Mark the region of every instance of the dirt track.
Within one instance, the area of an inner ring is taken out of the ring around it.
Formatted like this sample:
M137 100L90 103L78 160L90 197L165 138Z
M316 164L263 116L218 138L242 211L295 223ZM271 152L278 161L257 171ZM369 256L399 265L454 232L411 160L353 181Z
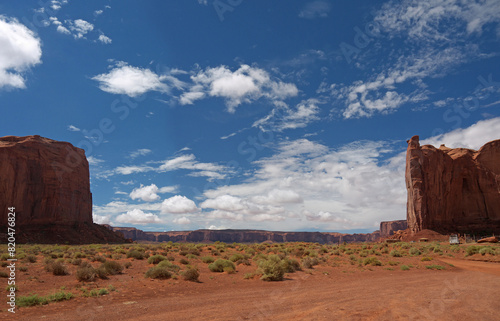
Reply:
M499 320L500 302L497 297L500 286L500 264L449 259L441 260L455 265L444 271L421 269L413 269L409 271L394 271L382 270L358 272L344 272L326 267L317 267L312 275L302 272L291 274L288 280L281 282L264 282L257 279L247 281L236 275L217 275L210 278L208 273L199 278L202 283L183 282L172 285L169 281L148 280L140 278L124 282L127 287L104 297L94 298L79 298L55 304L21 309L16 316L23 320L233 320Z

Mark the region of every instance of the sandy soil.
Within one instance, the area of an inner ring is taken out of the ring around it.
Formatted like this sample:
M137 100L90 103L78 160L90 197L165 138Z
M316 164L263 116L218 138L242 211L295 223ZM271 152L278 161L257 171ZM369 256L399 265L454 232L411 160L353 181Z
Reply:
M199 283L176 280L150 280L143 277L144 269L137 260L123 275L115 276L111 283L119 290L108 295L96 298L77 297L71 300L47 305L20 309L16 315L17 320L233 320L500 320L500 301L498 297L500 286L500 264L445 258L435 260L431 263L445 265L447 270L429 270L424 267L403 271L399 269L392 271L379 267L361 270L345 267L318 266L312 271L289 274L286 280L281 282L264 282L258 279L244 280L242 274L255 271L255 267L238 266L238 274L212 273L202 267ZM41 285L54 289L63 278L52 277ZM14 319L3 311L0 316L4 320ZM74 287L79 283L74 279Z

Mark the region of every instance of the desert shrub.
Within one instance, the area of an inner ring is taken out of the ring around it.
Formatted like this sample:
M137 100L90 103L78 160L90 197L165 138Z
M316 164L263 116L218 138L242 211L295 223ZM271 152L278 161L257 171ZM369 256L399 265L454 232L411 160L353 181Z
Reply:
M410 267L407 265L403 265L399 268L401 268L401 270L405 271L410 270Z
M45 267L48 272L52 272L53 275L58 276L63 276L69 274L66 266L60 262L54 262L47 264L46 267Z
M94 268L87 266L83 266L85 267L80 267L77 269L76 276L77 280L83 282L90 282L94 281L96 277L96 273Z
M184 280L195 282L199 282L199 276L200 274L197 268L189 266L182 274Z
M432 269L443 270L447 269L445 267L438 265L437 265L433 264L435 265L429 265L425 267L428 269Z
M85 258L86 256L86 255L80 252L76 252L75 254L74 252L73 258Z
M210 256L205 256L201 258L202 262L205 263L212 263L214 262L214 258Z
M332 254L335 255L339 256L341 253L339 249L336 249L332 251Z
M145 252L140 251L136 250L131 250L127 253L126 257L129 258L133 258L139 260L141 260L147 257L145 253Z
M0 277L4 278L8 278L8 273L4 271L0 271Z
M187 250L181 250L180 252L179 250L179 255L184 256L185 256L189 253L188 252Z
M306 257L302 259L302 266L305 268L312 268L319 263L317 259L316 258Z
M363 252L362 250L359 254L360 257L367 257L368 255L368 251L363 250Z
M402 253L397 250L393 250L390 252L390 256L395 257L401 257L403 256Z
M66 300L70 300L73 296L74 295L70 292L69 292L59 291L61 292L57 292L48 296L47 299L50 302L54 302Z
M243 278L246 279L250 279L254 278L255 274L253 273L246 273Z
M179 264L180 263L184 265L190 264L188 263L190 262L186 259L183 258L179 260Z
M388 261L388 264L392 266L396 266L400 264L400 262Z
M466 248L466 256L471 256L475 254L478 254L479 252L479 247L477 246L470 246Z
M25 259L27 263L28 262L31 263L35 263L37 261L37 257L34 255L27 255Z
M166 260L166 257L161 255L154 255L150 257L149 257L147 261L150 264L157 264L161 262L162 261Z
M171 278L172 274L165 268L157 265L157 266L151 268L145 273L145 277L155 279L167 279Z
M14 291L18 291L18 286L16 285L7 285L6 290L8 292Z
M369 264L373 266L381 266L382 264L382 262L381 261L374 257L368 257L370 258L366 258L363 263L364 265L368 265Z
M245 259L245 258L242 254L238 253L234 254L228 259L232 262L237 262L237 261Z
M18 269L23 272L24 272L28 271L28 267L26 266L22 266Z
M430 261L434 259L431 257L423 257L422 256L421 261Z
M235 266L234 263L228 260L221 259L217 259L216 261L210 264L209 264L208 268L213 272L224 272L225 267L226 268L230 268L234 271L235 270ZM227 272L230 270L226 271Z
M45 297L41 296L36 295L38 294L34 294L30 296L21 296L16 298L16 306L20 307L24 307L49 304L48 303L48 301Z
M180 269L181 268L177 265L176 265L169 261L163 261L159 263L158 266L162 268L166 268L169 271L174 273L179 271Z
M286 258L282 259L286 273L292 273L296 271L300 271L301 269L300 263L297 260L293 259Z
M409 254L413 256L417 256L421 254L420 250L416 248L412 248L409 250Z
M495 250L493 248L489 247L483 247L479 250L479 254L484 255L482 256L486 255L484 254L495 255Z
M123 270L124 267L118 262L114 261L107 261L100 266L105 270L107 274L112 275L120 274Z
M97 262L103 263L106 262L106 258L102 256L95 256L92 261L94 262L98 261Z
M269 255L266 259L259 261L258 267L258 271L262 274L261 280L268 281L282 281L284 276L287 270L287 262L276 255Z
M80 265L82 263L82 259L78 258L77 259L73 259L71 262L71 264L76 265Z
M95 269L94 268L97 277L103 279L108 279L108 276L109 274L106 269L103 265L102 265Z

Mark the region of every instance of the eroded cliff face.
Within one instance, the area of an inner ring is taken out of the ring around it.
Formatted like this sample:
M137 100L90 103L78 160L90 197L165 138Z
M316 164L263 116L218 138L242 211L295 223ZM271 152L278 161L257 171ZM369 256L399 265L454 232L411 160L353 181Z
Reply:
M69 143L56 141L38 136L29 136L23 137L8 136L0 138L0 200L1 216L0 225L6 225L7 220L6 213L7 207L15 207L16 213L16 225L27 225L57 223L57 224L92 223L92 196L90 191L89 172L89 166L83 150L75 147Z
M380 224L380 236L383 237L387 237L392 235L397 231L402 230L406 230L407 228L407 221L405 220L398 220L394 221L390 221L382 222Z
M414 136L408 143L406 159L406 185L408 193L407 210L407 216L408 228L414 233L426 229L448 232L480 232L489 231L496 232L500 231L500 139L485 144L479 151L461 148L452 149L442 146L438 149L430 145L420 146L418 136Z
M282 232L254 230L206 230L184 231L158 232L145 232L136 228L120 227L110 227L116 232L122 233L125 238L137 241L168 242L168 241L177 242L213 242L218 241L228 243L245 243L270 242L315 242L323 244L349 242L373 242L378 240L380 236L379 232L363 234L350 234L317 232Z

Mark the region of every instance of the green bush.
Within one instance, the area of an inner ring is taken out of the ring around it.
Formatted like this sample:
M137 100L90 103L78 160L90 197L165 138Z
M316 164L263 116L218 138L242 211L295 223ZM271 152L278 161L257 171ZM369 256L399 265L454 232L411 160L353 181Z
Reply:
M227 268L232 268L233 272L235 270L235 266L234 263L228 260L221 259L217 259L216 261L210 264L209 264L208 268L213 272L224 272L224 269Z
M419 256L421 253L419 249L415 248L411 248L409 251L409 254L413 256Z
M484 255L482 256L486 255L484 254L495 255L495 250L493 248L489 247L483 247L479 250L479 254Z
M430 261L434 259L431 257L423 257L422 256L421 261Z
M410 270L410 267L407 265L403 265L399 268L401 268L401 270L405 271Z
M137 250L131 250L127 253L126 257L129 258L133 258L139 260L145 259L148 256L145 253Z
M443 270L447 269L445 267L438 265L437 265L433 264L435 265L429 265L425 267L428 269L432 269Z
M402 253L397 250L393 250L390 252L390 256L395 257L401 257L403 256Z
M189 263L190 262L186 259L183 258L179 260L179 264L180 263L184 265L188 265Z
M382 264L382 262L381 261L374 257L368 257L370 258L366 258L363 263L364 265L368 265L369 264L373 266L381 266Z
M34 255L28 255L27 257L26 255L26 259L25 257L26 262L32 263L36 263L37 259L38 258Z
M201 258L202 262L205 263L213 263L215 259L213 257L209 256L205 256Z
M39 305L43 305L48 304L48 302L47 298L33 294L35 295L28 296L24 296L16 297L16 306L21 307L25 307Z
M316 258L306 257L302 259L302 265L304 268L308 268L310 269L314 267L314 266L319 264L318 259Z
M157 265L158 267L165 268L169 271L174 273L179 271L181 268L177 265L176 265L171 262L167 260L161 262Z
M121 274L124 268L119 262L113 261L107 261L100 266L105 270L107 274L112 275Z
M286 273L288 266L287 260L282 259L277 255L270 255L265 259L261 260L258 265L259 271L262 275L261 280L268 281L282 281L285 273Z
M165 268L160 266L156 266L151 268L145 273L145 277L155 279L167 279L171 278L172 274Z
M157 264L167 259L165 256L159 255L154 255L150 257L149 257L147 261L150 264Z

